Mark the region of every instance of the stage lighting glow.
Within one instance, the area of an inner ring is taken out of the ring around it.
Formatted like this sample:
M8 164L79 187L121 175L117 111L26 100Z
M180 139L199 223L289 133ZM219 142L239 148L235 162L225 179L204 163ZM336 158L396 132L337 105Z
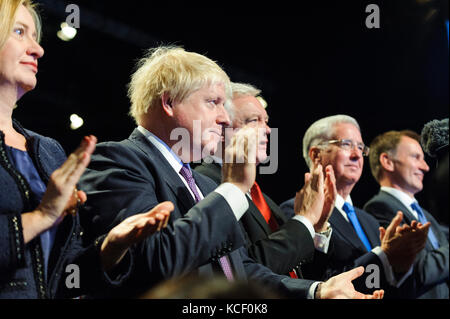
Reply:
M57 35L61 40L65 41L69 41L73 39L76 35L77 34L77 30L74 28L70 26L65 22L61 23L61 31L60 29L57 33Z
M84 124L84 120L79 116L76 114L72 114L70 117L70 123L71 121L70 128L73 130L75 130L82 126Z

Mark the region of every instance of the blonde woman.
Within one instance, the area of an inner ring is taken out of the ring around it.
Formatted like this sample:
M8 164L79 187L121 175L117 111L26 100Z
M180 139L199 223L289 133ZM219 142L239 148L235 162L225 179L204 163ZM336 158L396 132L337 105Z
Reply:
M13 117L13 109L21 97L36 86L39 59L43 56L44 50L39 44L41 29L40 20L33 3L28 0L0 0L0 211L0 298L41 298L65 296L65 265L75 262L81 269L80 288L70 290L71 294L78 295L93 289L101 289L116 282L105 272L112 269L120 262L125 265L125 276L131 265L131 257L126 253L130 245L154 232L168 215L172 208L171 203L163 203L152 211L127 219L89 247L81 248L82 233L76 207L86 201L86 194L74 187L88 164L96 142L95 136L86 136L78 149L67 158L58 142L23 128Z

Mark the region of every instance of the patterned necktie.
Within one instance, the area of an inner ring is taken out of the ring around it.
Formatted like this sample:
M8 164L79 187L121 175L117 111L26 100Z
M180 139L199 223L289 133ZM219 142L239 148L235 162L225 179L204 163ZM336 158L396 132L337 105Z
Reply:
M253 202L268 224L272 231L276 231L279 227L272 213L270 208L267 203L257 182L255 182L250 191ZM292 278L298 278L298 277L296 272L294 268L293 270L289 272L289 273Z
M187 182L188 185L194 195L196 203L200 201L201 199L200 195L198 192L192 173L188 164L183 164L182 169L181 167L180 173ZM219 264L220 264L225 275L228 280L230 281L234 280L234 277L231 269L230 262L228 258L228 256L223 256L219 258Z
M343 209L346 213L358 236L361 240L365 247L366 247L367 251L371 251L371 246L361 226L357 217L354 209L353 206L346 202L343 206Z
M417 212L419 221L420 223L424 224L428 222L427 219L424 214L423 211L417 202L413 202L411 205L412 209ZM430 226L428 233L428 238L435 249L438 249L440 245L434 233Z

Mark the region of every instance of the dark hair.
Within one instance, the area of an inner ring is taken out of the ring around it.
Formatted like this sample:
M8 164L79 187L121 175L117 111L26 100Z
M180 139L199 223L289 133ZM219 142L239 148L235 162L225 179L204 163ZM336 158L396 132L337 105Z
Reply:
M401 137L405 136L411 138L415 140L420 144L420 135L414 131L408 130L396 131L392 130L394 131L389 131L375 137L370 146L369 161L372 174L374 178L378 181L380 180L382 171L381 166L379 159L382 153L387 153L392 156L395 155L398 144L400 143Z

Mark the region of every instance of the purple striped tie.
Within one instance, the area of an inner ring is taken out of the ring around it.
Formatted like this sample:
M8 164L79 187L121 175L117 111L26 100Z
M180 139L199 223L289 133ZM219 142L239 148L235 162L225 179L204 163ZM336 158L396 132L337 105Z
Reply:
M183 164L182 169L181 167L180 174L183 176L192 192L193 192L195 199L196 202L200 202L201 198L197 190L196 184L191 171L188 165L189 164ZM230 281L234 280L228 256L223 256L219 258L219 264L220 264L225 275L228 280Z

